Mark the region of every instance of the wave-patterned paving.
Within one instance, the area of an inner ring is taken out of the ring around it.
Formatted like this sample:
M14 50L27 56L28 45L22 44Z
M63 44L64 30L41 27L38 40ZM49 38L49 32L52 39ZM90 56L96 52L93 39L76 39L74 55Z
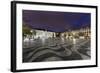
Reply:
M27 48L23 48L23 60L24 64L26 62L37 62L52 61L61 61L76 60L81 60L90 59L91 58L90 47L90 40L84 40L86 41L81 41L76 44L72 44L71 42L70 44L66 43L68 44L64 43L62 45L62 43L51 45L48 46L48 45L36 47Z

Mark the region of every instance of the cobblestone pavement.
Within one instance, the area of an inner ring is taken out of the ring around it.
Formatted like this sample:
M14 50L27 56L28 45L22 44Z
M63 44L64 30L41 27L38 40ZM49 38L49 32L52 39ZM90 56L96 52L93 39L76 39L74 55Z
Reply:
M91 58L90 39L71 39L73 40L62 38L50 38L46 39L37 39L26 42L23 43L23 62L37 62L52 61L60 61L75 60L84 60L89 59Z

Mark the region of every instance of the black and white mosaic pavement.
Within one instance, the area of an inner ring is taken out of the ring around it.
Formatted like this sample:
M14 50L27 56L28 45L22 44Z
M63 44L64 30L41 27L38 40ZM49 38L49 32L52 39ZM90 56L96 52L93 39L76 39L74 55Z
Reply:
M26 42L23 43L23 54L22 52L23 56L23 60L24 64L26 62L37 62L52 61L62 61L77 60L86 60L91 58L91 50L90 39L74 39L76 40L70 39L72 40L68 39L66 39L62 38L64 39L58 38L49 38L44 40L40 39L36 39Z

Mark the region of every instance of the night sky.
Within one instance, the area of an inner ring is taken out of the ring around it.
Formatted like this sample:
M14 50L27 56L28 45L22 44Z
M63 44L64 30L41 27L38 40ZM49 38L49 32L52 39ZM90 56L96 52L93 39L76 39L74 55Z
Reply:
M82 28L89 27L90 29L91 19L91 14L89 13L82 13L68 12L62 12L48 11L42 11L28 10L23 10L23 23L28 24L26 25L34 29L38 29L45 30L53 32L63 32L71 30L76 30Z

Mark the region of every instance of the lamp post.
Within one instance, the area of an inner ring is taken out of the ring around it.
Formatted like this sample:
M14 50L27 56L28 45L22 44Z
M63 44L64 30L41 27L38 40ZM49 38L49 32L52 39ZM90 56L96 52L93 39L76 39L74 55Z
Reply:
M30 30L31 34L31 38L33 39L33 30Z

